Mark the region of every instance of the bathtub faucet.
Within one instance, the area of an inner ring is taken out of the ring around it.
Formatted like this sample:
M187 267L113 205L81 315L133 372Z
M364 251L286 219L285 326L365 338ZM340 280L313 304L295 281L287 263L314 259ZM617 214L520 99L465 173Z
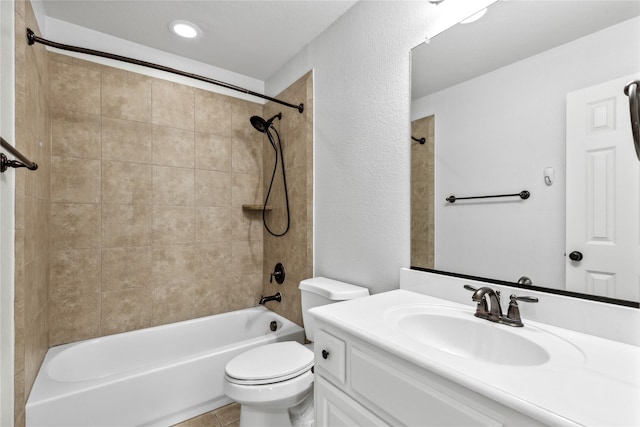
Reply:
M260 299L259 303L260 305L264 305L266 302L273 301L281 302L282 296L280 292L278 292L274 295L270 296L262 296Z

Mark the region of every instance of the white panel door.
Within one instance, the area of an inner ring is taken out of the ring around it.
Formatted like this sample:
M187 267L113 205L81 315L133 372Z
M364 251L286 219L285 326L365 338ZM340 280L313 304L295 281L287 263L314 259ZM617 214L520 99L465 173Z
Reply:
M623 92L624 87L630 80L639 79L640 75L632 75L570 93L567 97L567 119L566 164L567 170L566 223L566 282L567 290L627 300L640 301L640 165L634 151L630 122L628 99Z

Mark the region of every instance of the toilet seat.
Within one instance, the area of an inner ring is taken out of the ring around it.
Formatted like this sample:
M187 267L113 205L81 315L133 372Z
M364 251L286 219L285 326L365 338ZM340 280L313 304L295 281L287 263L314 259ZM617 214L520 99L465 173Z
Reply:
M227 381L241 385L259 385L272 384L288 380L299 376L310 370L313 365L314 353L298 342L292 341L286 341L266 345L258 347L241 354L233 359L226 365L225 372Z

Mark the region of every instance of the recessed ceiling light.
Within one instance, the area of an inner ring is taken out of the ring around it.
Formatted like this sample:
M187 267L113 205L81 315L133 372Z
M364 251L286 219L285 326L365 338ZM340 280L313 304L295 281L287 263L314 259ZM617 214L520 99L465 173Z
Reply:
M184 20L173 20L169 25L169 27L173 33L181 37L193 39L199 37L202 33L201 29L195 24L191 22Z

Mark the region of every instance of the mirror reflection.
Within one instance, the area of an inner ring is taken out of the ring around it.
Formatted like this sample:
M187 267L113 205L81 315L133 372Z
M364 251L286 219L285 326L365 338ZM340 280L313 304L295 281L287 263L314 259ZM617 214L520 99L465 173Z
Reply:
M635 156L629 116L629 100L622 91L626 82L640 78L640 1L498 1L477 21L455 26L412 50L412 201L411 264L415 266L632 301L640 301L640 163ZM516 196L489 198L483 196L516 194ZM530 193L528 199L517 196L524 191ZM445 200L455 195L454 203Z

